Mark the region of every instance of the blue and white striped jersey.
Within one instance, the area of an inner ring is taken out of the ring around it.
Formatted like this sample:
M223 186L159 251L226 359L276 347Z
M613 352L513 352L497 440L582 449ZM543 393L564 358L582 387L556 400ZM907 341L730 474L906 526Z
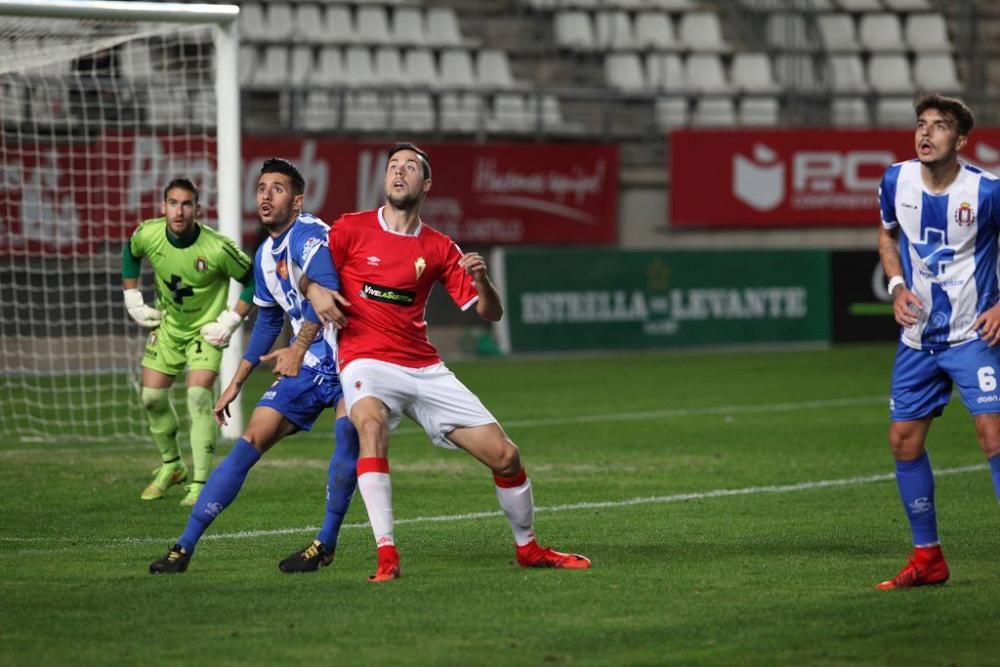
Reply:
M329 226L320 219L310 214L302 213L282 235L276 238L268 237L258 248L254 265L256 284L254 303L261 308L280 307L288 314L294 335L298 335L303 322L302 307L305 297L299 290L300 281L317 252L328 252L328 240ZM313 343L304 358L303 365L325 374L332 375L336 373L336 339L331 326L327 325L324 335Z
M879 189L882 224L887 230L899 226L899 248L906 285L925 305L918 324L902 329L901 341L912 348L934 350L958 345L978 337L972 326L979 314L998 302L998 228L1000 224L1000 183L995 176L963 162L958 176L945 193L933 194L925 191L919 161L914 159L889 166L883 177Z

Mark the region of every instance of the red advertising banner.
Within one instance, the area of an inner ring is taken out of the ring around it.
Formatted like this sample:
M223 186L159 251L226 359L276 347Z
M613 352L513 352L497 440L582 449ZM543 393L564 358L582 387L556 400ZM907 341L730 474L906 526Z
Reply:
M681 130L671 133L670 154L670 226L679 227L873 226L879 222L877 191L884 169L893 163L915 157L914 133L904 130L845 130L821 128L788 130ZM993 173L1000 173L1000 129L976 128L963 151L964 158Z
M146 137L105 135L90 143L53 143L43 147L0 141L0 255L21 252L93 253L105 242L125 239L139 220L159 216L163 185L177 176L190 177L202 190L203 219L215 220L214 141L200 136ZM433 185L422 211L423 220L463 244L613 244L617 241L618 146L602 145L485 144L421 143L432 159ZM331 223L342 213L376 207L382 202L386 144L280 137L245 137L242 143L241 188L243 244L251 249L260 231L255 212L255 184L263 159L276 156L293 160L307 180L306 209Z

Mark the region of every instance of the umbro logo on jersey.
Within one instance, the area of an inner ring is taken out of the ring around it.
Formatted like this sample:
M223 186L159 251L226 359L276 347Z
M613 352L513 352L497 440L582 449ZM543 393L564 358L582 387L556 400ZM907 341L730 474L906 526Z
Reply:
M373 266L378 266L381 261L380 257L374 256L369 256L368 258L367 256L367 261L368 265Z
M900 205L906 208L912 209L913 210L917 210L919 206L903 202L901 202Z
M366 298L390 304L407 306L414 304L416 293L411 291L385 287L369 283L365 283L361 291L361 295Z

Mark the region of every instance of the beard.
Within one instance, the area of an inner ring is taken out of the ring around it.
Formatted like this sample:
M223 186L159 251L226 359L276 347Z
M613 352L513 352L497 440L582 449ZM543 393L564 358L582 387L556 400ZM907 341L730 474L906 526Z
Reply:
M420 200L420 195L407 194L402 196L394 196L386 192L386 201L394 208L398 210L407 211L413 210L418 204Z
M258 216L260 224L270 232L276 234L282 231L296 219L295 211L290 207L280 209L272 207L269 220L265 220L258 211Z

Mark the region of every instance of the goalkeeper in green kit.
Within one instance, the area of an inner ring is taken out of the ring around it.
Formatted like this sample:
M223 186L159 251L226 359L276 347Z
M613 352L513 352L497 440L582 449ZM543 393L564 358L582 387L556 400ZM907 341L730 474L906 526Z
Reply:
M187 406L191 421L191 445L195 474L180 505L193 507L210 472L218 431L213 412L213 391L224 349L229 343L231 335L253 308L254 279L251 260L231 239L198 222L198 191L190 180L180 178L171 181L165 188L161 210L163 217L147 220L139 225L122 251L122 274L125 306L130 316L141 326L152 329L147 340L143 361L141 400L148 416L151 435L160 452L162 463L154 472L154 478L141 494L142 500L161 500L171 486L184 482L189 476L177 444L178 419L167 393L176 376L187 366ZM150 263L155 273L156 293L155 307L147 306L138 287L143 257ZM227 310L230 278L245 285L233 310Z

